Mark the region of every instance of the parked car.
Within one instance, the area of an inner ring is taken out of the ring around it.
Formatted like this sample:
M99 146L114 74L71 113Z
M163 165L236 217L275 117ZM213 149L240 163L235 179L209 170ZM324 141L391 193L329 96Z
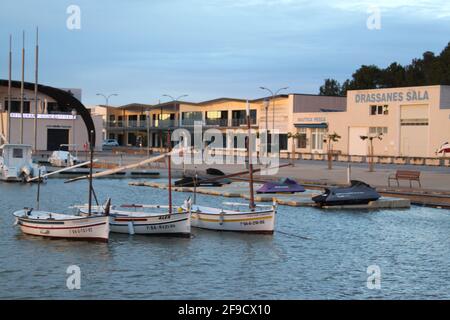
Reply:
M104 140L102 146L104 147L102 148L107 148L118 147L119 145L119 144L116 139L106 139L108 140Z
M52 166L59 167L66 167L75 165L79 163L80 163L77 157L74 156L69 153L71 152L65 151L54 151L50 157L49 157L48 161Z

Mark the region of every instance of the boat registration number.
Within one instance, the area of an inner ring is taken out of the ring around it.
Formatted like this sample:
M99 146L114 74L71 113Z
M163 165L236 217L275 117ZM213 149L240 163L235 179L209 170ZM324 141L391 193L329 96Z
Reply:
M71 234L77 235L76 234L92 233L92 231L93 231L91 227L87 228L81 228L73 230L70 230Z

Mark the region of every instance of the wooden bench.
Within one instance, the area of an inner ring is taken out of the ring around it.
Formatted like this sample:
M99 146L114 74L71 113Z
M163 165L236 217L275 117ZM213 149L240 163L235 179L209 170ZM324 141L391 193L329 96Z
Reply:
M410 187L412 187L412 181L417 181L419 185L419 187L421 187L420 176L420 171L397 170L395 174L391 174L388 178L388 185L390 188L390 184L391 180L395 180L397 181L397 185L400 186L399 181L402 180L409 180L410 184Z

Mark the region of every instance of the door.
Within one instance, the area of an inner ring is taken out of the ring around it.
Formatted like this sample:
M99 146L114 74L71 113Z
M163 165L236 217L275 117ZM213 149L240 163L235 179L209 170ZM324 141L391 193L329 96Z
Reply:
M67 145L69 142L69 130L67 129L48 129L47 132L47 151L55 151L59 150L68 151L67 146L63 147L60 146L64 144Z
M349 155L367 155L368 151L368 149L367 140L363 140L359 137L363 136L367 136L368 134L368 128L366 127L350 127L349 132Z
M323 148L326 129L322 128L313 128L311 134L311 152L314 153L321 153L324 151Z

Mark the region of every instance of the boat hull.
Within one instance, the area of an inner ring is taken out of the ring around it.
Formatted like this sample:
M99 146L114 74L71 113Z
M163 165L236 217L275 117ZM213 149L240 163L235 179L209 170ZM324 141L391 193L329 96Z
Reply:
M85 217L77 219L57 220L45 220L20 217L17 218L17 223L24 234L49 238L53 238L77 240L100 241L107 242L109 238L109 218L106 216L94 216L92 217Z
M191 221L192 227L211 230L222 231L242 232L249 233L274 234L275 218L276 211L275 209L241 213L237 212L232 213L228 212L223 213L217 212L213 208L194 206L191 215Z
M185 237L190 237L191 231L191 219L189 213L185 213L167 214L161 215L137 217L111 214L110 219L110 230L115 233L149 235L165 235Z

